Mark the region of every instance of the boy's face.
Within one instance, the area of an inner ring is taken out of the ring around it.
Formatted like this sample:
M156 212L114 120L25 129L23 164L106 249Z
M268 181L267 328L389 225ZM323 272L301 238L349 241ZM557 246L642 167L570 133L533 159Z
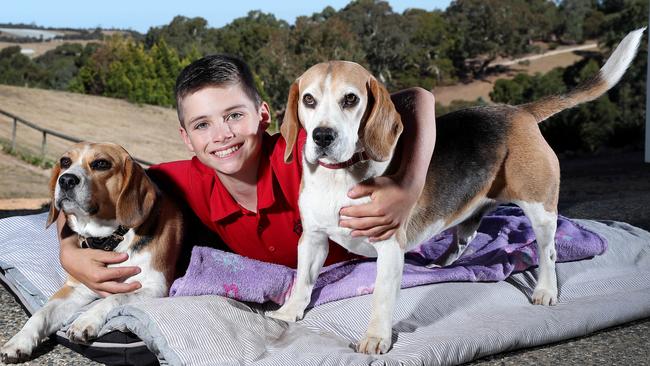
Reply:
M261 147L263 129L260 122L264 125L270 121L270 115L268 107L264 102L258 109L238 84L234 85L216 86L205 87L182 98L179 106L183 120L180 130L181 135L188 149L193 152L202 163L216 170L218 174L228 175L236 178L245 179L256 173Z

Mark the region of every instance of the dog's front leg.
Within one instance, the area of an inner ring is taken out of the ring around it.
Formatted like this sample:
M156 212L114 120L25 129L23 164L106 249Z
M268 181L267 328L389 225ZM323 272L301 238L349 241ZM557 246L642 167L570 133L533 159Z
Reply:
M365 336L359 343L357 347L357 352L369 354L378 354L385 353L389 350L392 340L392 318L397 297L400 289L404 262L404 252L393 235L393 237L387 240L373 244L377 252L377 273L373 297L372 312L368 329Z
M114 294L98 301L89 309L83 313L72 323L67 332L68 338L73 342L86 344L92 339L97 338L98 334L105 322L110 311L119 306L143 300L148 298L161 297L166 295L165 289L161 286L155 289L144 287L132 293L128 293Z
M314 285L320 271L327 256L329 248L328 236L324 233L304 231L300 239L298 245L298 265L295 283L291 294L289 298L279 310L266 313L270 317L290 322L294 322L303 318L305 309L311 300L311 296Z
M10 363L21 362L27 359L42 340L62 327L67 319L78 310L98 297L85 287L73 287L65 285L51 297L45 305L31 316L22 329L3 346L0 349L0 355L3 363Z

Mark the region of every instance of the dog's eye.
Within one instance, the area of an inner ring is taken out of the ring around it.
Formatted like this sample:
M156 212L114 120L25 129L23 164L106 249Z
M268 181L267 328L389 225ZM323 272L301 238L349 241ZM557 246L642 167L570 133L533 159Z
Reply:
M99 159L92 161L90 165L93 170L106 170L110 169L112 165L111 164L108 160L102 159Z
M313 108L316 104L316 102L314 98L311 94L305 94L303 97L303 102L305 105L305 106Z
M72 163L72 161L71 159L67 157L64 157L60 159L60 166L62 169L66 169L70 167Z
M358 103L359 99L355 94L349 93L344 96L342 104L344 108L352 107L356 105Z

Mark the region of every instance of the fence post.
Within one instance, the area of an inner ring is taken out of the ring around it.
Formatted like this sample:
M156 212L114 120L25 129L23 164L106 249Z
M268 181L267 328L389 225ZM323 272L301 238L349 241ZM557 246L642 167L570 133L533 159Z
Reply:
M47 133L44 131L42 131L42 136L43 136L42 140L41 155L43 160L45 159L46 149L46 139Z
M17 119L15 118L14 117L13 122L12 137L11 148L10 152L15 152L16 144L16 137L17 123Z

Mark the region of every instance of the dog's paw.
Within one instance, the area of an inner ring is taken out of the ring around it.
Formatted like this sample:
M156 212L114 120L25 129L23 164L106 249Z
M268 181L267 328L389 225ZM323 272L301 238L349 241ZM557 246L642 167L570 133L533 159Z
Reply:
M3 363L7 364L12 363L18 363L26 361L30 356L32 352L34 345L31 341L23 339L18 339L14 337L4 345L0 349L0 359Z
M266 314L267 316L275 319L282 320L288 322L294 322L298 321L302 319L304 315L304 310L300 310L294 307L284 307L284 306L279 309L275 311L267 312Z
M373 354L383 354L387 352L390 348L391 344L391 340L389 338L385 338L373 336L366 335L358 344L356 350L358 353Z
M532 303L536 305L552 306L557 304L557 290L542 288L536 288L533 293L532 298Z
M90 343L90 341L96 338L100 329L101 324L97 324L97 322L91 319L87 319L80 317L76 320L75 320L67 331L66 334L70 341L75 343L86 344Z

